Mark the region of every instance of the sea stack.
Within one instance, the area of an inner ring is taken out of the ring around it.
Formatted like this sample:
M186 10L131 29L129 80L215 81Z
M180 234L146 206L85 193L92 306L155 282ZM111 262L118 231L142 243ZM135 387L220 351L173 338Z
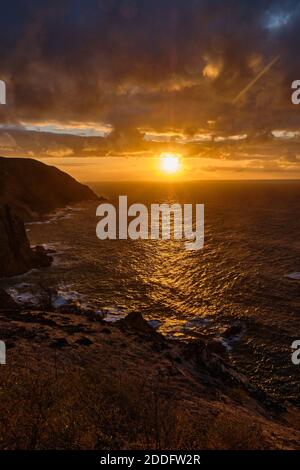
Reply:
M46 267L51 265L52 259L42 247L32 249L28 240L23 222L8 205L0 206L0 277L8 277L24 273L33 268Z

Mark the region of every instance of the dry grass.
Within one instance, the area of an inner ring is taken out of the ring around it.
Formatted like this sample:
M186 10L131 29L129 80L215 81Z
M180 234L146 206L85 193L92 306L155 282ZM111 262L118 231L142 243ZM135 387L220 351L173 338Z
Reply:
M230 450L264 450L266 447L260 425L257 423L253 423L250 419L246 420L239 420L234 416L228 416L228 414L220 414L210 427L207 437L207 447L211 449Z
M1 369L0 404L0 449L99 449L103 450L134 449L188 449L218 448L235 449L254 449L261 448L262 437L259 427L229 417L221 414L209 423L201 421L201 413L196 413L188 406L168 393L168 384L159 378L155 383L118 373L110 377L104 376L99 367L91 366L87 368L66 368L55 361L55 366L41 367L34 371L27 369Z

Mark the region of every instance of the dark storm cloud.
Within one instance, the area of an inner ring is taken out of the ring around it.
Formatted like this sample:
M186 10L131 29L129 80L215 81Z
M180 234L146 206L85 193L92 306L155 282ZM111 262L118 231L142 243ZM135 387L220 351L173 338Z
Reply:
M105 122L113 125L124 133L129 128L146 127L157 129L172 128L206 128L208 121L213 121L215 132L234 133L248 132L251 136L277 128L300 127L299 110L290 103L291 81L300 78L300 61L297 49L300 39L299 1L237 0L119 0L12 0L1 2L0 29L0 74L7 81L9 106L1 111L1 121L17 123L30 120L82 121ZM236 103L232 102L240 91L278 54L281 59Z

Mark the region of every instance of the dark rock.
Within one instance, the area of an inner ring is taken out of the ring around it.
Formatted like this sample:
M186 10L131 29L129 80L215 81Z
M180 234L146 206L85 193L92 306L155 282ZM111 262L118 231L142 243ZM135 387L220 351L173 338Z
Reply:
M174 361L178 363L178 364L182 364L182 358L181 360L180 356L175 356L174 359Z
M189 360L190 359L200 359L204 353L206 353L207 346L205 340L199 338L197 340L184 343L183 344L182 349L184 357Z
M52 263L52 258L47 256L47 254L43 252L41 248L35 251L31 248L26 233L23 221L18 217L8 205L0 206L0 277L6 277L21 274L33 268L48 266Z
M197 339L197 340L184 343L181 347L182 353L184 358L188 360L195 361L199 365L204 366L210 369L222 368L224 364L228 359L228 352L226 346L219 341L215 340L210 341L205 339Z
M50 212L61 207L87 200L97 200L99 199L89 187L79 183L72 177L52 166L46 165L36 160L24 158L6 158L0 157L0 204L7 204L14 208L15 213L21 217L24 221L36 220Z
M142 333L148 335L159 335L155 331L143 317L140 313L136 312L131 312L124 318L120 320L119 320L118 324L122 327L130 330L135 332Z
M59 349L65 347L69 345L68 341L64 338L58 338L57 340L53 341L50 345L51 348L55 348Z
M12 298L7 292L2 289L0 289L0 310L18 310L21 308L20 307Z
M85 337L83 337L79 339L75 342L78 344L85 346L89 346L93 344L93 342L89 339Z
M48 267L52 264L53 260L53 257L49 256L49 250L43 249L45 248L41 246L37 246L32 249L36 262L36 264L40 267ZM50 251L53 252L53 250Z
M227 339L228 339L234 336L240 335L243 331L243 327L241 324L237 323L231 326L223 333L223 337Z
M73 204L86 200L99 200L90 188L81 184L65 173L53 167L31 159L21 158L6 158L0 157L0 277L7 277L22 274L31 269L50 266L53 259L43 247L38 246L32 249L27 238L23 220L28 221L37 220L54 210L69 204Z
M99 312L92 309L92 308L88 308L83 310L83 313L90 321L104 323L106 322L103 322L104 314L100 313Z
M207 343L207 348L208 352L215 354L216 354L219 356L224 357L228 355L228 351L225 345L219 340L213 340Z

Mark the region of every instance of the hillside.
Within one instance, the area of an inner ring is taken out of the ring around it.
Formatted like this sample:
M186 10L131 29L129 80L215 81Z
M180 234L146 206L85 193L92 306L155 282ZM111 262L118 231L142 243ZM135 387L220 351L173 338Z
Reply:
M77 203L84 200L96 200L97 197L90 188L78 182L73 178L67 174L52 166L46 165L36 160L24 158L8 158L0 157L0 205L7 204L13 208L15 213L25 221L35 220L48 213L60 207L70 204Z
M300 435L300 417L298 411L280 408L257 391L229 364L228 360L210 351L210 345L201 339L188 343L167 339L154 330L138 313L129 314L126 318L113 324L105 323L100 315L92 311L81 311L77 308L50 311L45 308L16 310L9 304L0 311L0 327L7 346L7 366L3 369L0 411L3 425L0 430L0 449L89 449L106 450L157 449L161 450L222 449L299 449Z

